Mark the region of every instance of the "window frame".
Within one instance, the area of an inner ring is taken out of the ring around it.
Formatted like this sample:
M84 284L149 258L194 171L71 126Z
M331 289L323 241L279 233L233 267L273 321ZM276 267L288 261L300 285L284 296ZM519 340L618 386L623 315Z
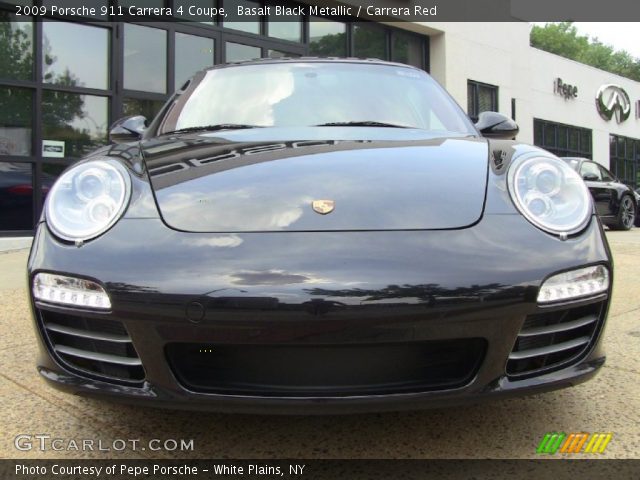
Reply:
M610 153L609 164L611 171L620 182L625 184L634 190L640 186L640 139L636 139L629 137L613 134L609 134L610 148ZM620 173L618 167L621 163L624 167L624 171Z
M560 157L577 157L593 160L593 130L585 128L542 119L534 118L534 145L538 146ZM572 149L570 141L572 133L578 133L578 149ZM564 132L566 141L565 143L566 147L559 147L559 132L562 128ZM588 135L589 138L588 149L583 150L583 135ZM536 130L539 128L541 132L541 138L537 138ZM548 138L548 129L552 130L552 138Z
M478 121L479 114L485 111L490 111L499 112L499 86L477 81L469 79L467 81L467 114L474 123ZM483 88L490 90L492 94L492 100L491 98L492 108L489 110L484 110L480 113L479 90Z

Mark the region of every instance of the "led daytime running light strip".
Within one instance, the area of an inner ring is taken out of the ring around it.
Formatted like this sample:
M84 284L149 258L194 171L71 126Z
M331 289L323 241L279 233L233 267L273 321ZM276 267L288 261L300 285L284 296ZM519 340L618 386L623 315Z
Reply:
M33 283L33 293L35 298L41 301L65 305L96 309L110 310L111 306L110 298L102 286L92 281L65 276L46 273L38 273L35 277Z
M599 265L579 269L555 275L547 279L540 288L537 299L538 303L546 303L583 297L591 296L605 292L609 289L609 273L606 267Z

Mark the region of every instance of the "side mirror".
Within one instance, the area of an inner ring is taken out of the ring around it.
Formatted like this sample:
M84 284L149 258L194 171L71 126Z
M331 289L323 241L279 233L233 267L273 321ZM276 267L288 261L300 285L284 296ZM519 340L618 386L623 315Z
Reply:
M514 139L519 132L519 128L515 121L505 115L495 112L481 112L476 123L476 127L484 137L500 139Z
M593 173L585 173L582 177L584 181L598 181L599 179L597 175Z
M125 117L116 121L110 128L109 135L110 140L115 143L124 143L139 140L142 136L147 126L147 120L144 116L139 115L133 116Z

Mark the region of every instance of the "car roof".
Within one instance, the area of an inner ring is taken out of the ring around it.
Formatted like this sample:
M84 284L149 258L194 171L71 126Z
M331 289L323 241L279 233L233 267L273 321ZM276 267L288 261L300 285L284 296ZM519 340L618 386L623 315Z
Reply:
M236 66L273 64L296 63L341 63L364 64L372 64L406 68L417 70L426 73L424 70L414 66L401 63L387 61L375 58L338 57L281 57L277 58L260 58L233 62L229 62L212 66L202 70L203 72Z

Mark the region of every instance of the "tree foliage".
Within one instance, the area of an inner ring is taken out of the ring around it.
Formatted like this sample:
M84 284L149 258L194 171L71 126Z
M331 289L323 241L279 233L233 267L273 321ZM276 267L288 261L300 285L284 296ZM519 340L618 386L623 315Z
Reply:
M595 37L591 37L584 35L579 35L576 28L572 22L562 22L558 23L548 23L543 27L534 25L529 38L532 46L603 70L635 80L640 82L640 59L634 57L626 51L616 51L612 46L604 44Z
M346 55L346 33L338 33L336 34L327 34L317 38L312 38L310 42L310 53L321 57L342 56Z

